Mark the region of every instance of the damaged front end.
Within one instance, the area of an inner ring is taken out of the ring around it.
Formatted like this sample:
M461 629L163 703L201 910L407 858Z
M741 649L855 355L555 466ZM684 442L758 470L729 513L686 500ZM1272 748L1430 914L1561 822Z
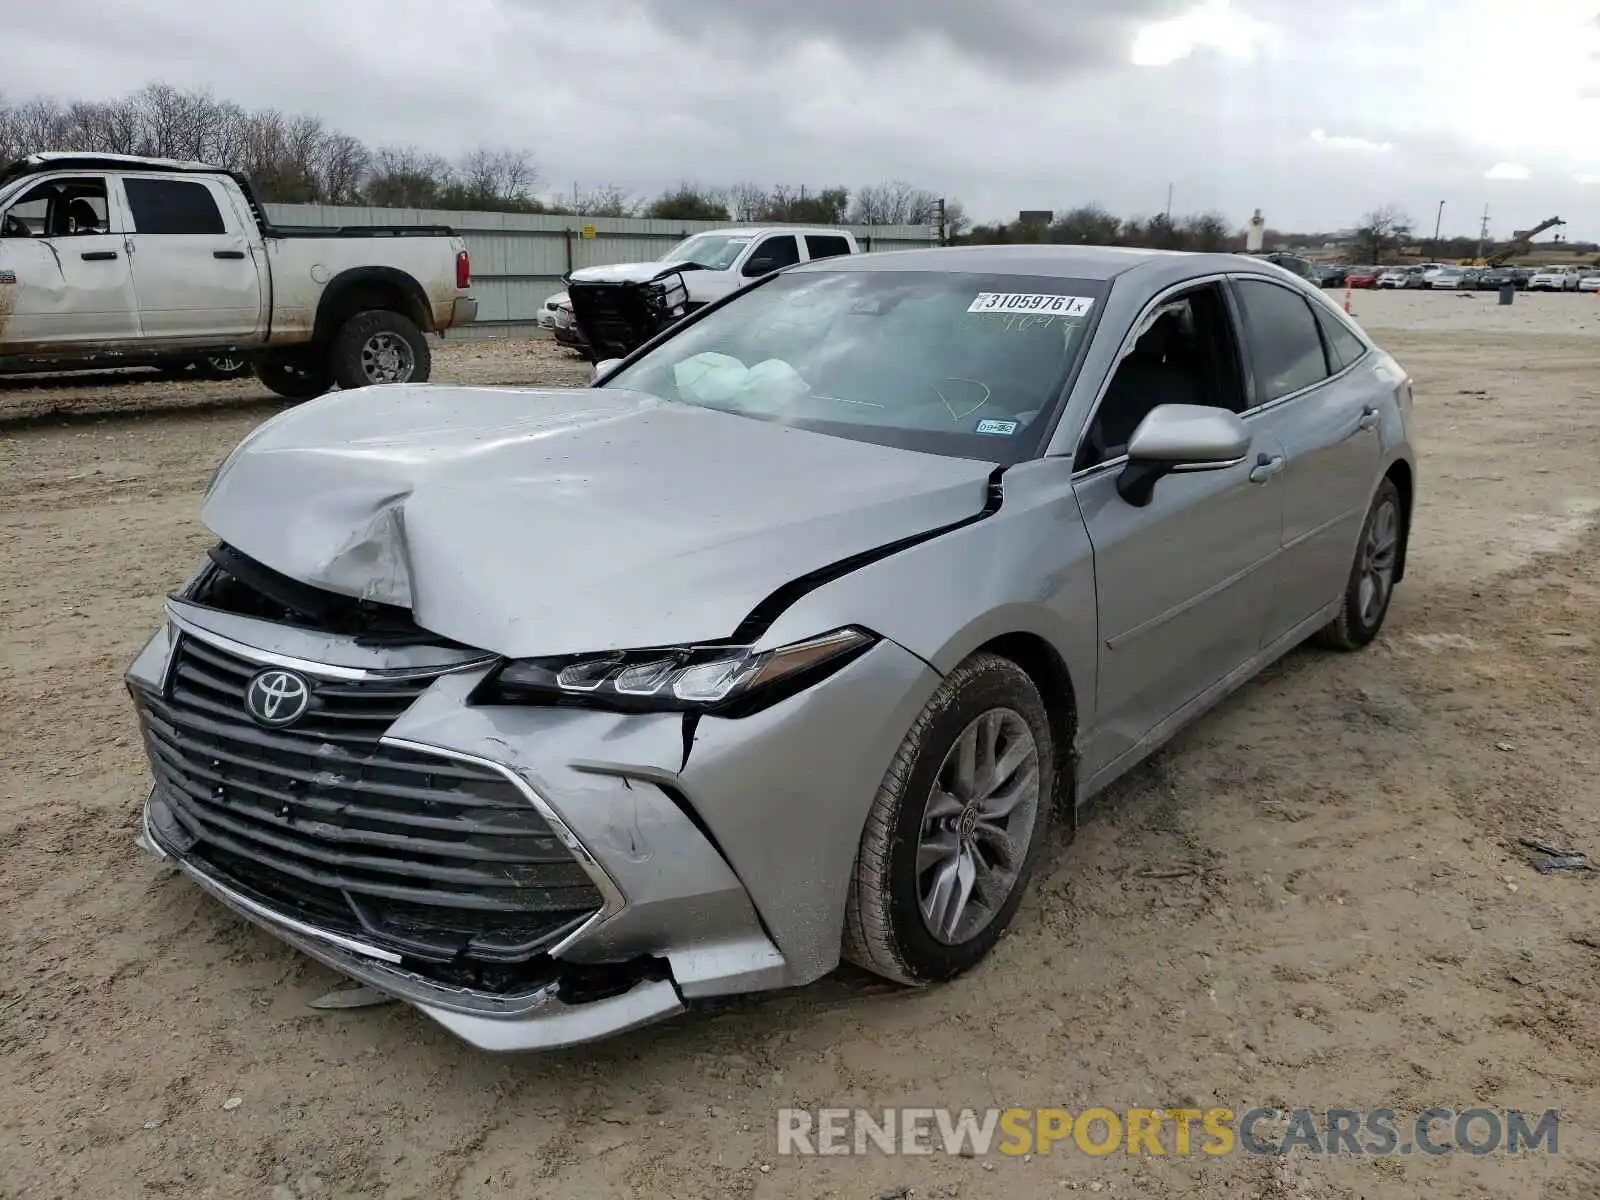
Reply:
M675 265L664 268L644 280L586 278L582 271L564 277L575 322L594 362L625 357L687 314L689 297L681 266Z

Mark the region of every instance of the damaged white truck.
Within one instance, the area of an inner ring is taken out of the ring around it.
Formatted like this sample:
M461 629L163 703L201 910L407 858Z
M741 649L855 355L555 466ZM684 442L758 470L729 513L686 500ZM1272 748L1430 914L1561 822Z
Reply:
M475 321L470 259L464 242L445 226L282 227L270 222L245 177L204 164L114 155L51 153L33 155L0 169L0 374L121 366L208 364L219 374L249 367L272 392L304 400L332 389L428 380L432 364L427 335Z

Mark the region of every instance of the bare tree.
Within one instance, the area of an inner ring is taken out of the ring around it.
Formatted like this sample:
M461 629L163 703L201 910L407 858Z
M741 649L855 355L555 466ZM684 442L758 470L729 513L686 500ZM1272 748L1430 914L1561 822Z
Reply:
M927 225L937 222L938 195L928 190L916 187L904 180L866 185L856 190L848 214L850 223L864 225Z
M767 187L749 182L734 185L728 189L728 201L733 220L739 222L753 222L765 219L772 203Z
M1414 225L1410 217L1394 204L1388 204L1369 212L1362 217L1361 223L1355 231L1358 243L1374 264L1382 263L1386 252L1396 249L1410 237Z

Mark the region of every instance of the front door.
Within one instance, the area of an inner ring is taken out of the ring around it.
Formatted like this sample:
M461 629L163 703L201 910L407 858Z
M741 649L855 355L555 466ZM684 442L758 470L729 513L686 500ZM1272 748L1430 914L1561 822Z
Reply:
M114 183L102 175L72 175L45 179L22 192L0 215L0 355L42 355L90 346L107 349L125 348L140 336L133 282L126 250L123 216Z
M1243 413L1248 403L1230 311L1219 283L1208 283L1163 301L1144 321L1144 332L1117 368L1081 440L1074 485L1093 550L1098 616L1098 676L1095 718L1081 745L1087 778L1133 751L1158 725L1252 659L1259 649L1275 588L1283 514L1282 473L1266 465L1282 462L1283 448L1267 433L1258 434L1243 463L1215 470L1172 474L1159 481L1148 504L1138 508L1120 498L1115 484L1126 463L1126 443L1145 414L1162 403L1205 404Z
M215 343L249 339L259 332L262 310L262 276L240 218L217 180L129 173L122 180L130 212L133 276L142 326L147 337L169 340L203 340Z

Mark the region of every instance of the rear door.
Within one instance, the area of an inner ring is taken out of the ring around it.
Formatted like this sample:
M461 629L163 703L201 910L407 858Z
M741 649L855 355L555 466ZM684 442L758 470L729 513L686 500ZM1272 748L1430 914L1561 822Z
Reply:
M221 342L249 339L259 331L263 312L263 281L244 226L220 180L201 176L130 173L122 178L131 220L129 240L140 320L145 336L152 339Z
M0 354L50 354L53 348L112 348L137 341L140 332L134 290L124 241L125 217L115 179L102 174L74 174L46 178L26 189L0 215Z
M1244 420L1283 446L1283 564L1263 640L1270 645L1337 598L1345 586L1356 542L1379 470L1382 454L1371 355L1365 343L1340 318L1295 289L1265 278L1240 276L1232 280L1249 362L1252 405Z

